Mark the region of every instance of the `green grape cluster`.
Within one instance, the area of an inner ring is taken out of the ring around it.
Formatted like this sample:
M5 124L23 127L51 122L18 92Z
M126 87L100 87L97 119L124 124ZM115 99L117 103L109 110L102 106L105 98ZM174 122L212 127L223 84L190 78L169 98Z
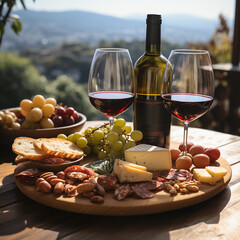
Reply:
M83 150L86 155L92 153L98 156L98 159L105 159L109 157L118 157L120 158L124 157L124 151L132 147L136 146L136 143L142 139L143 135L141 131L135 130L132 131L132 127L127 125L125 120L123 118L119 118L114 120L113 126L111 127L107 123L102 125L98 127L93 126L89 127L83 132L77 132L67 136L63 134L59 134L58 137L70 140Z

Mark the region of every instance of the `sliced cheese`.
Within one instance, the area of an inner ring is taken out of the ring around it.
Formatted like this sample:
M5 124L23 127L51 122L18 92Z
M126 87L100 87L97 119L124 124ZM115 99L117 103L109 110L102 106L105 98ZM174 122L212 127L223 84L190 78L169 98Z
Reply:
M193 171L193 175L194 179L195 179L203 183L208 183L212 182L212 177L208 172L206 169L202 168L194 168Z
M213 178L217 179L219 179L215 181L217 181L221 179L227 174L227 170L223 167L209 166L205 167L205 168L208 172Z
M170 170L172 166L170 151L167 149L151 145L143 144L141 144L136 146L125 151L125 157L126 161L144 166L146 167L148 171Z
M117 174L119 182L121 183L128 182L135 182L148 181L152 179L153 175L153 174L147 171L146 172L146 167L145 167L130 163L127 163L118 159L116 159L114 164L114 168L113 171Z
M115 159L114 165L127 165L131 167L139 169L145 171L147 171L147 168L144 166L143 166L129 162L118 159Z
M208 166L203 169L199 168L200 169L193 169L193 175L195 179L201 182L206 183L211 183L216 182L220 180L227 174L227 170L225 168L221 167L218 167Z
M120 183L129 182L135 182L148 181L152 180L153 174L151 172L145 171L135 168L126 165L122 165L122 170L118 176L119 181Z

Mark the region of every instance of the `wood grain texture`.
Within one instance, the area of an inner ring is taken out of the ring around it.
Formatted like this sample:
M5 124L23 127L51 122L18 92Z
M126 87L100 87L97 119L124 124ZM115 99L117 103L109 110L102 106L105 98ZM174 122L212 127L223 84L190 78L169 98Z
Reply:
M3 203L0 207L0 239L63 239L92 239L97 240L104 239L112 239L116 240L125 239L164 239L168 240L183 239L187 240L198 239L205 240L219 239L223 240L227 239L236 240L240 239L240 181L240 165L239 161L240 137L201 129L189 128L189 138L195 143L200 143L205 146L208 142L213 147L219 147L223 157L230 163L232 170L232 178L227 188L213 198L193 206L169 212L147 215L137 216L124 216L120 217L96 216L68 212L48 207L38 203L26 197L19 191L14 182L13 173L16 166L13 164L14 156L10 150L0 146L0 200L4 199ZM171 133L171 140L176 143L182 140L183 129L180 127L173 126ZM91 122L86 122L85 127L94 124ZM94 122L95 126L101 122ZM191 139L193 136L196 141Z

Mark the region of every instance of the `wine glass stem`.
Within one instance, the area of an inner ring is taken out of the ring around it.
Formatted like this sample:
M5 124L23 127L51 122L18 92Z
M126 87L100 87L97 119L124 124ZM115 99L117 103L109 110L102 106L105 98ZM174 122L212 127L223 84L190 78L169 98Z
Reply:
M114 118L113 117L109 117L109 123L111 128L113 126L113 122Z
M188 130L188 123L184 123L184 129L183 142L183 146L184 146L183 150L183 154L186 155L187 155L187 144Z

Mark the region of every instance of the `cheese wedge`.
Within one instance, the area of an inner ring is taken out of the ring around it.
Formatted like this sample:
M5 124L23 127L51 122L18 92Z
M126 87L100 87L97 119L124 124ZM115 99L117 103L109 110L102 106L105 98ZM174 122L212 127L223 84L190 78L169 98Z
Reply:
M223 167L209 166L205 167L205 168L208 172L213 178L221 180L219 179L221 179L227 174L227 170Z
M119 182L121 183L128 182L135 182L148 181L152 179L153 175L153 174L147 171L146 172L146 167L130 163L127 163L118 159L116 159L114 165L113 171L117 174Z
M194 179L195 179L203 183L208 183L213 182L212 180L213 178L208 172L205 168L197 168L193 169L193 175Z
M203 169L199 168L193 169L193 175L195 179L201 182L206 183L211 183L216 182L220 180L227 174L227 170L225 168L221 167L218 167L208 166Z
M148 171L170 170L172 166L170 151L167 149L151 145L144 144L140 144L125 151L125 157L126 161L144 166L146 167Z

